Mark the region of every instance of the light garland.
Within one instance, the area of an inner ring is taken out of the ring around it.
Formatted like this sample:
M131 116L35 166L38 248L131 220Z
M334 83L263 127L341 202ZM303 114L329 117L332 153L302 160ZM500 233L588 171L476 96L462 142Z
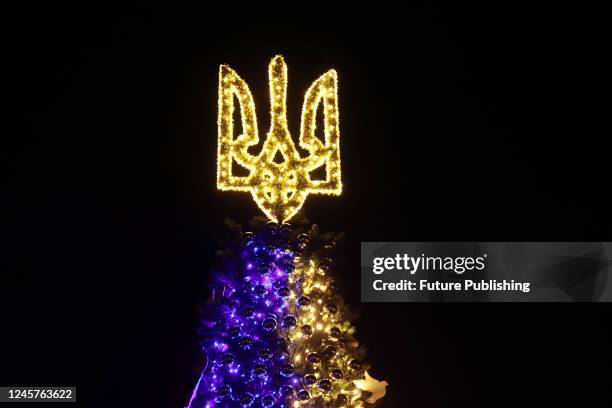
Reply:
M331 69L314 81L306 92L302 110L299 146L309 152L308 156L302 158L296 148L287 126L286 107L287 77L287 67L282 56L276 55L269 64L269 75L271 126L261 151L257 157L247 152L248 148L259 143L255 106L248 85L228 65L221 65L219 73L217 187L222 190L251 192L256 203L269 219L276 222L286 222L297 213L310 193L340 195L342 190L340 162L337 72ZM324 103L324 144L315 135L317 109L320 103ZM242 134L235 137L233 120L234 108L234 97L237 97L240 108L242 127ZM319 168L325 164L326 180L312 180L309 173ZM235 176L232 171L233 160L250 172L246 177ZM283 157L282 163L274 162L278 152Z
M311 243L310 235L293 233L287 224L268 223L254 233L244 233L241 244L228 259L227 268L218 273L212 298L208 305L212 307L206 315L204 336L201 342L206 361L187 408L235 407L290 408L358 408L374 403L385 395L387 383L376 380L368 374L362 360L364 356L354 335L355 327L351 324L349 311L338 293L330 273L332 258L320 256L336 246L333 236L322 246Z

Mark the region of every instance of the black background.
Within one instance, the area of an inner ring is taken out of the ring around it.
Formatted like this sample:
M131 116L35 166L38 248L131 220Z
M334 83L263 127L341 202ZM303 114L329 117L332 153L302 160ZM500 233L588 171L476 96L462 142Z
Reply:
M361 10L359 4L332 11L330 5L272 9L270 4L244 10L229 1L226 7L119 9L57 7L24 9L5 13L5 99L11 106L2 140L9 181L3 184L3 234L7 239L2 249L0 381L1 385L76 385L81 407L182 407L191 392L198 364L197 313L224 216L245 222L259 211L247 194L217 192L215 185L217 75L219 63L229 63L246 80L254 94L262 133L267 127L267 64L272 56L282 52L289 66L289 129L297 135L303 92L314 79L333 66L339 73L344 194L339 198L310 196L304 214L326 230L347 231L347 242L340 250L339 280L349 302L361 308L357 337L369 346L374 376L391 383L385 407L519 406L572 401L581 406L600 406L604 400L603 379L609 367L609 344L604 336L611 310L604 304L359 304L359 241L459 241L609 240L609 170L604 159L609 129L600 127L598 66L605 52L596 45L601 31L594 17L599 11L524 6L468 7L421 5L400 9L390 5Z

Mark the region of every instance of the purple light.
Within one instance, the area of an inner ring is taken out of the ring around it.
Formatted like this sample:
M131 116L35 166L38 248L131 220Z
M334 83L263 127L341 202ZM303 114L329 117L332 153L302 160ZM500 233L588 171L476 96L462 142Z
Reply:
M188 408L210 408L235 403L238 397L249 392L254 404L259 404L264 395L275 395L282 383L293 386L299 385L299 375L286 377L280 382L266 374L255 377L251 369L256 364L265 363L268 373L278 371L278 366L290 361L290 356L277 354L277 346L276 337L265 331L261 323L271 312L283 316L289 307L286 299L279 297L276 290L279 287L288 286L287 279L291 267L285 266L285 261L291 262L293 257L291 251L278 248L293 244L289 237L284 244L279 235L269 234L265 228L261 232L256 232L244 245L241 251L235 253L237 259L227 264L225 271L220 277L219 293L223 288L223 296L227 301L220 304L212 304L211 312L216 312L216 318L207 318L211 323L205 343L206 363L208 367L203 369L198 396L194 392ZM267 357L259 357L258 353L245 353L252 348L256 350L269 349L271 354ZM254 312L249 317L243 316L241 310L247 306ZM234 356L233 362L228 364L223 357L227 352ZM252 345L241 344L240 339L246 336L252 341ZM289 406L279 400L275 404L281 403L285 407ZM242 265L236 271L233 265ZM241 365L245 365L245 372L241 371Z
M202 371L199 378L193 391L189 402L187 408L191 408L193 402L196 398L197 393L201 382L204 375L204 370L202 370Z

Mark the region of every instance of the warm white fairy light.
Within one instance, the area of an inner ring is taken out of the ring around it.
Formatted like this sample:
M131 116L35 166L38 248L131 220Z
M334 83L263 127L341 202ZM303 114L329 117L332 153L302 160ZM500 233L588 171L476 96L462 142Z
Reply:
M339 195L342 191L340 163L338 94L337 89L337 72L332 69L321 76L307 89L302 110L299 146L309 153L306 157L300 157L288 130L286 112L287 70L283 57L279 55L272 59L269 66L269 75L271 126L259 156L254 156L247 152L248 148L259 143L255 106L248 86L228 65L221 65L219 75L217 183L218 189L250 192L261 210L273 221L287 221L297 213L310 193ZM323 102L324 128L324 144L315 135L317 106ZM233 119L235 95L240 107L243 134L235 136ZM309 173L325 164L326 180L312 180ZM235 176L232 172L232 160L249 171L249 175L245 177ZM278 152L282 155L283 163L277 163L273 160Z

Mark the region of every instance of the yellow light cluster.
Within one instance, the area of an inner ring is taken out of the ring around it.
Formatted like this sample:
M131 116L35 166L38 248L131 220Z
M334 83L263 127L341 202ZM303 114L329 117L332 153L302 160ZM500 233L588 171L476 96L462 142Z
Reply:
M309 193L317 193L338 195L342 192L339 141L339 119L337 85L337 73L332 68L313 82L306 92L302 112L299 146L308 152L307 157L301 157L295 146L287 126L286 107L287 77L287 67L281 55L273 57L269 65L269 77L271 126L259 156L251 155L246 149L259 143L255 106L248 85L228 65L222 65L219 70L217 188L227 190L251 192L254 200L267 217L276 222L286 222L299 211ZM324 126L324 143L315 135L317 107L323 102ZM235 136L233 119L234 111L234 96L238 101L241 116L242 134ZM312 180L309 173L325 165L326 180ZM235 176L232 171L232 161L250 171L246 177ZM279 152L283 162L278 163L275 158Z
M320 398L328 404L337 404L338 394L344 394L347 398L347 406L356 407L363 407L362 393L358 383L353 383L356 373L351 371L350 364L352 359L351 346L329 340L329 333L333 327L337 327L346 335L354 334L354 330L349 321L345 319L343 311L339 307L335 313L329 311L325 306L337 297L327 291L332 279L312 259L297 265L294 274L295 278L290 278L290 291L288 311L299 318L296 328L288 330L287 334L291 340L290 352L293 363L298 371L307 375L306 367L309 353L320 352L321 346L332 344L337 347L337 351L333 357L326 362L326 366L341 369L345 376L341 379L332 381L334 387L328 392L321 391L316 385L309 387L310 400ZM299 299L304 296L309 297L313 301L307 306L299 306ZM301 327L308 324L313 330L312 335L303 334ZM310 407L309 402L293 401L293 407ZM321 379L321 372L314 372L317 381Z

